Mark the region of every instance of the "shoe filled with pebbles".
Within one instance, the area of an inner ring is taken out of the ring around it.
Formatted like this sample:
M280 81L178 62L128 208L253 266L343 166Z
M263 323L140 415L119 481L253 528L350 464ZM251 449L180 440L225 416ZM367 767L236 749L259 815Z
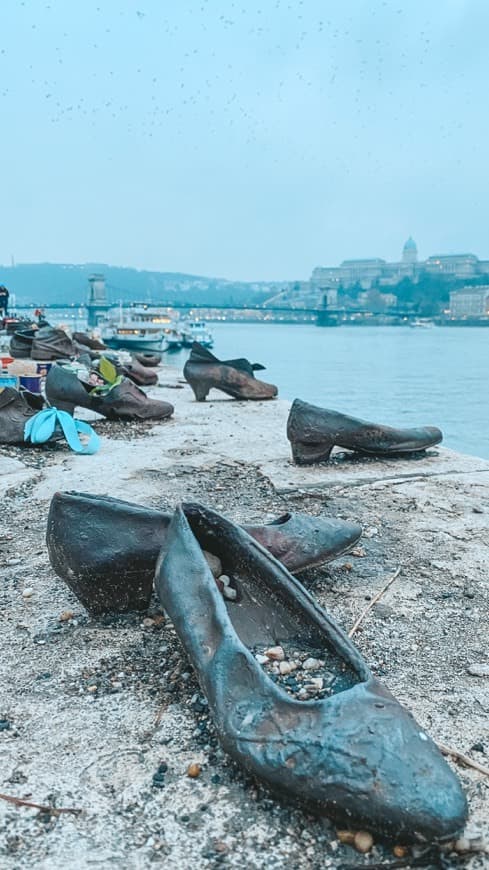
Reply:
M156 591L196 672L223 748L248 771L284 796L295 798L346 826L393 838L400 843L415 843L452 838L463 829L468 809L460 784L429 735L373 675L352 642L291 573L240 527L199 504L175 511L155 572ZM209 564L209 553L221 563L214 566L215 577Z

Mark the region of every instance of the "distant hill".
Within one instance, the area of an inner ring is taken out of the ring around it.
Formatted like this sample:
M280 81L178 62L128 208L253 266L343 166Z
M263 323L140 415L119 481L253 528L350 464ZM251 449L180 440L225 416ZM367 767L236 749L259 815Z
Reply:
M222 279L184 274L149 271L98 263L92 263L79 265L65 264L38 263L10 266L0 266L0 284L4 283L16 298L16 305L36 305L85 303L87 295L89 276L95 272L105 275L110 303L140 301L157 303L190 302L213 304L258 304L272 294L287 287L289 282L235 282Z

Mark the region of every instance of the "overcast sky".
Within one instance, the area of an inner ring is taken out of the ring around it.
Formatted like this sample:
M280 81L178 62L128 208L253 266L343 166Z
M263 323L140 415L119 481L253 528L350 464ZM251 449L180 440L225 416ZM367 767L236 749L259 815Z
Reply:
M412 233L422 258L432 253L467 251L489 258L488 216L489 200L488 144L489 114L487 110L489 5L486 0L258 0L170 0L46 0L0 0L0 191L0 261L100 262L241 279L308 278L314 265L335 265L345 258L378 256L397 260L404 240Z

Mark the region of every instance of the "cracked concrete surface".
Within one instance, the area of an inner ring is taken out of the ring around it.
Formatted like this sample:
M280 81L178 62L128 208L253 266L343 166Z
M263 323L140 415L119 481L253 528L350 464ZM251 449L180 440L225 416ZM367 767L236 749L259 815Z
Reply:
M168 386L151 391L176 404L174 420L157 426L96 423L103 440L101 452L94 457L74 456L63 444L45 449L0 448L3 519L0 541L2 632L0 719L7 723L0 732L0 791L42 803L83 808L81 816L55 816L1 802L0 865L7 868L122 867L137 870L159 864L185 868L321 868L393 858L389 848L377 844L367 858L338 843L333 825L275 798L239 770L220 750L194 676L168 620L145 625L141 615L97 622L91 619L51 570L43 539L50 496L59 488L105 493L166 509L185 498L204 502L239 521L256 522L289 510L354 519L363 523L364 534L359 551L301 576L346 630L400 564L402 573L365 622L355 639L371 667L434 737L489 767L489 678L468 673L472 663L489 663L487 616L489 600L489 462L438 448L420 459L392 461L352 458L337 452L332 464L303 469L293 466L285 433L288 402L236 403L211 393L211 401L199 405L170 367L159 376ZM456 766L468 796L472 829L487 828L489 779L476 771ZM162 760L168 767L163 788L154 788L152 777ZM467 858L471 870L487 866L487 854ZM190 762L200 762L203 771L195 781L185 774Z

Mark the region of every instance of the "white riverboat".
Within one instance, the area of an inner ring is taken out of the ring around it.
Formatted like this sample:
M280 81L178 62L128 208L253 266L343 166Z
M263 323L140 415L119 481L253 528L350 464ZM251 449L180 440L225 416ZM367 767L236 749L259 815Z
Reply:
M425 318L418 318L410 322L410 328L432 329L435 325L432 319Z
M180 329L182 334L183 344L184 347L191 347L194 341L198 342L203 346L207 348L212 348L214 343L213 337L205 321L203 320L197 320L185 319L181 322Z
M124 310L121 305L116 312L110 312L102 326L101 335L103 342L110 348L140 351L154 351L162 353L182 346L182 340L173 320L167 309L144 305L136 305Z

